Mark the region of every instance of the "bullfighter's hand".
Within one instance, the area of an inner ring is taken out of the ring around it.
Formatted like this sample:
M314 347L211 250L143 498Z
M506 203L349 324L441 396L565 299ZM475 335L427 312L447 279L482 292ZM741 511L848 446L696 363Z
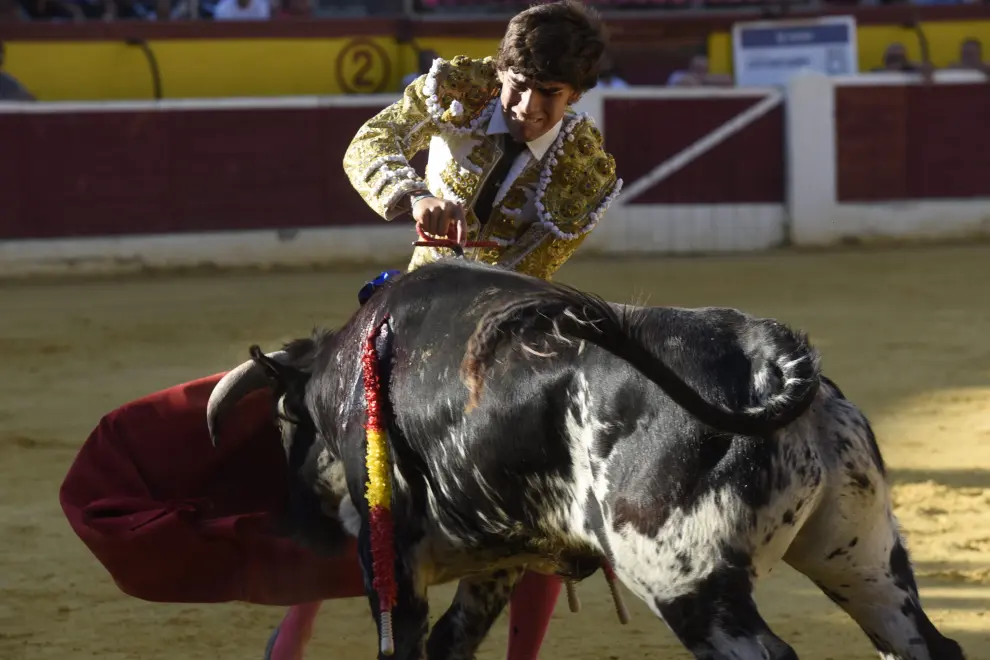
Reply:
M412 214L413 218L425 234L440 238L447 238L453 225L456 230L456 240L462 245L466 239L467 233L466 221L463 206L459 203L434 197L426 197L418 200L412 208Z

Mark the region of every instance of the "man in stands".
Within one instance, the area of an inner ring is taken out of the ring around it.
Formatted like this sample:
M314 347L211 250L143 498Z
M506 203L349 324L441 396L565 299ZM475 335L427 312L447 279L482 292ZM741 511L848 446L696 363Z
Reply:
M990 63L983 60L983 53L982 44L980 40L971 37L964 40L960 47L960 53L959 60L948 67L950 69L976 71L988 76L990 76Z
M620 76L619 68L610 57L605 63L597 85L594 89L602 90L611 89L628 89L630 86L628 82Z
M29 21L30 17L18 0L0 0L0 24L25 21Z
M923 65L916 64L909 59L906 48L903 44L897 42L889 45L884 52L881 65L873 69L874 72L897 72L914 73L923 71Z
M5 46L3 42L0 42L0 101L33 101L37 99L15 78L10 74L3 70L5 61Z
M621 188L613 158L603 151L602 137L589 118L573 114L569 106L597 83L607 45L605 30L597 15L576 0L565 0L530 8L511 20L496 58L435 60L429 72L413 80L401 99L369 120L357 133L344 156L344 170L358 193L384 220L404 222L409 215L426 235L497 242L498 248L466 248L465 257L549 279L589 235ZM268 515L284 500L281 443L264 402L245 400L225 443L212 454L205 422L205 403L221 374L151 395L109 413L84 446L62 488L61 501L73 527L127 593L151 600L209 602L236 600L272 604L295 603L271 638L266 657L276 660L301 659L322 599L365 595L355 555L321 560L264 531ZM559 594L559 580L529 573L515 590L510 606L509 660L535 660ZM446 248L418 247L413 253L410 270L452 252ZM425 178L408 165L415 152L430 149ZM361 293L372 294L377 280Z
M271 19L271 5L269 0L220 0L214 10L214 20L221 21L266 20Z
M709 67L709 58L704 54L696 54L690 60L686 69L672 72L667 81L667 86L686 87L713 86L730 86L734 83L731 75L711 73Z

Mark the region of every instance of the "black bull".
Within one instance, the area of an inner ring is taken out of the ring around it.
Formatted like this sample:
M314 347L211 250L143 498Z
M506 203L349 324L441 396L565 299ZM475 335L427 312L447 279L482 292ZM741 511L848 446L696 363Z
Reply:
M397 658L472 659L524 568L582 579L608 560L625 586L647 603L697 658L797 658L793 650L771 632L752 599L753 583L782 558L810 578L863 628L885 659L963 659L961 647L938 632L923 612L910 563L893 515L883 462L867 419L819 370L817 353L802 335L773 320L755 318L731 309L636 308L611 304L564 286L453 259L401 276L376 295L336 332L319 331L267 356L254 346L252 359L230 373L214 390L207 418L216 443L224 413L250 390L272 386L296 488L286 517L287 533L324 552L333 552L345 529L356 536L373 612L379 611L370 573L361 352L368 331L390 314L390 338L379 346L388 396L399 601L393 612ZM455 601L431 632L428 627L427 587L455 579L461 580Z

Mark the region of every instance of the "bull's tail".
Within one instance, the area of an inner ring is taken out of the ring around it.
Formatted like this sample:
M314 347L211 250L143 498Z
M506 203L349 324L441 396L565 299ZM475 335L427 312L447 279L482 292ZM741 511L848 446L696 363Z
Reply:
M805 333L794 331L778 321L770 319L761 319L755 321L743 336L744 348L751 358L761 358L763 364L754 374L756 395L761 400L761 406L750 408L747 412L772 421L779 427L789 423L801 415L814 399L821 382L820 355L810 344Z
M498 348L509 334L529 329L547 331L560 341L585 340L623 359L664 390L671 399L701 421L723 432L748 435L762 435L783 427L801 415L812 402L820 384L819 356L804 336L790 331L781 324L765 323L759 326L772 334L771 347L766 356L779 368L782 385L779 391L763 397L763 405L735 411L707 401L636 337L630 317L635 311L616 309L600 298L560 284L548 283L545 289L492 308L483 315L468 344L462 367L462 375L470 391L468 410L479 402L486 373Z

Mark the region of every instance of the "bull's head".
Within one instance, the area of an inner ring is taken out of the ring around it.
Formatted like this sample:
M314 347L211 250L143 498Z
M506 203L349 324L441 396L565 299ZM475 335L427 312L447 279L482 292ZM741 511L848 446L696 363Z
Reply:
M273 392L274 407L273 416L281 436L291 480L286 509L276 522L276 533L289 537L318 554L329 556L340 554L347 547L348 533L340 519L340 503L347 493L347 486L343 471L343 464L332 461L326 466L323 459L328 456L325 446L320 453L311 453L317 438L316 427L306 405L306 394L315 343L311 338L292 341L284 350L266 354L257 346L250 347L251 358L224 376L214 389L207 404L207 422L212 442L217 446L223 420L243 398L258 390L269 389ZM312 483L311 470L314 466L318 472L317 483Z
M266 354L255 344L250 349L251 360L244 362L223 377L212 392L207 405L207 423L213 445L217 446L223 421L240 400L255 391L268 388L272 389L276 405L275 416L281 428L283 421L294 427L309 417L304 408L305 387L308 380L308 374L292 365L292 357L287 349ZM291 436L291 430L282 428L283 443Z

